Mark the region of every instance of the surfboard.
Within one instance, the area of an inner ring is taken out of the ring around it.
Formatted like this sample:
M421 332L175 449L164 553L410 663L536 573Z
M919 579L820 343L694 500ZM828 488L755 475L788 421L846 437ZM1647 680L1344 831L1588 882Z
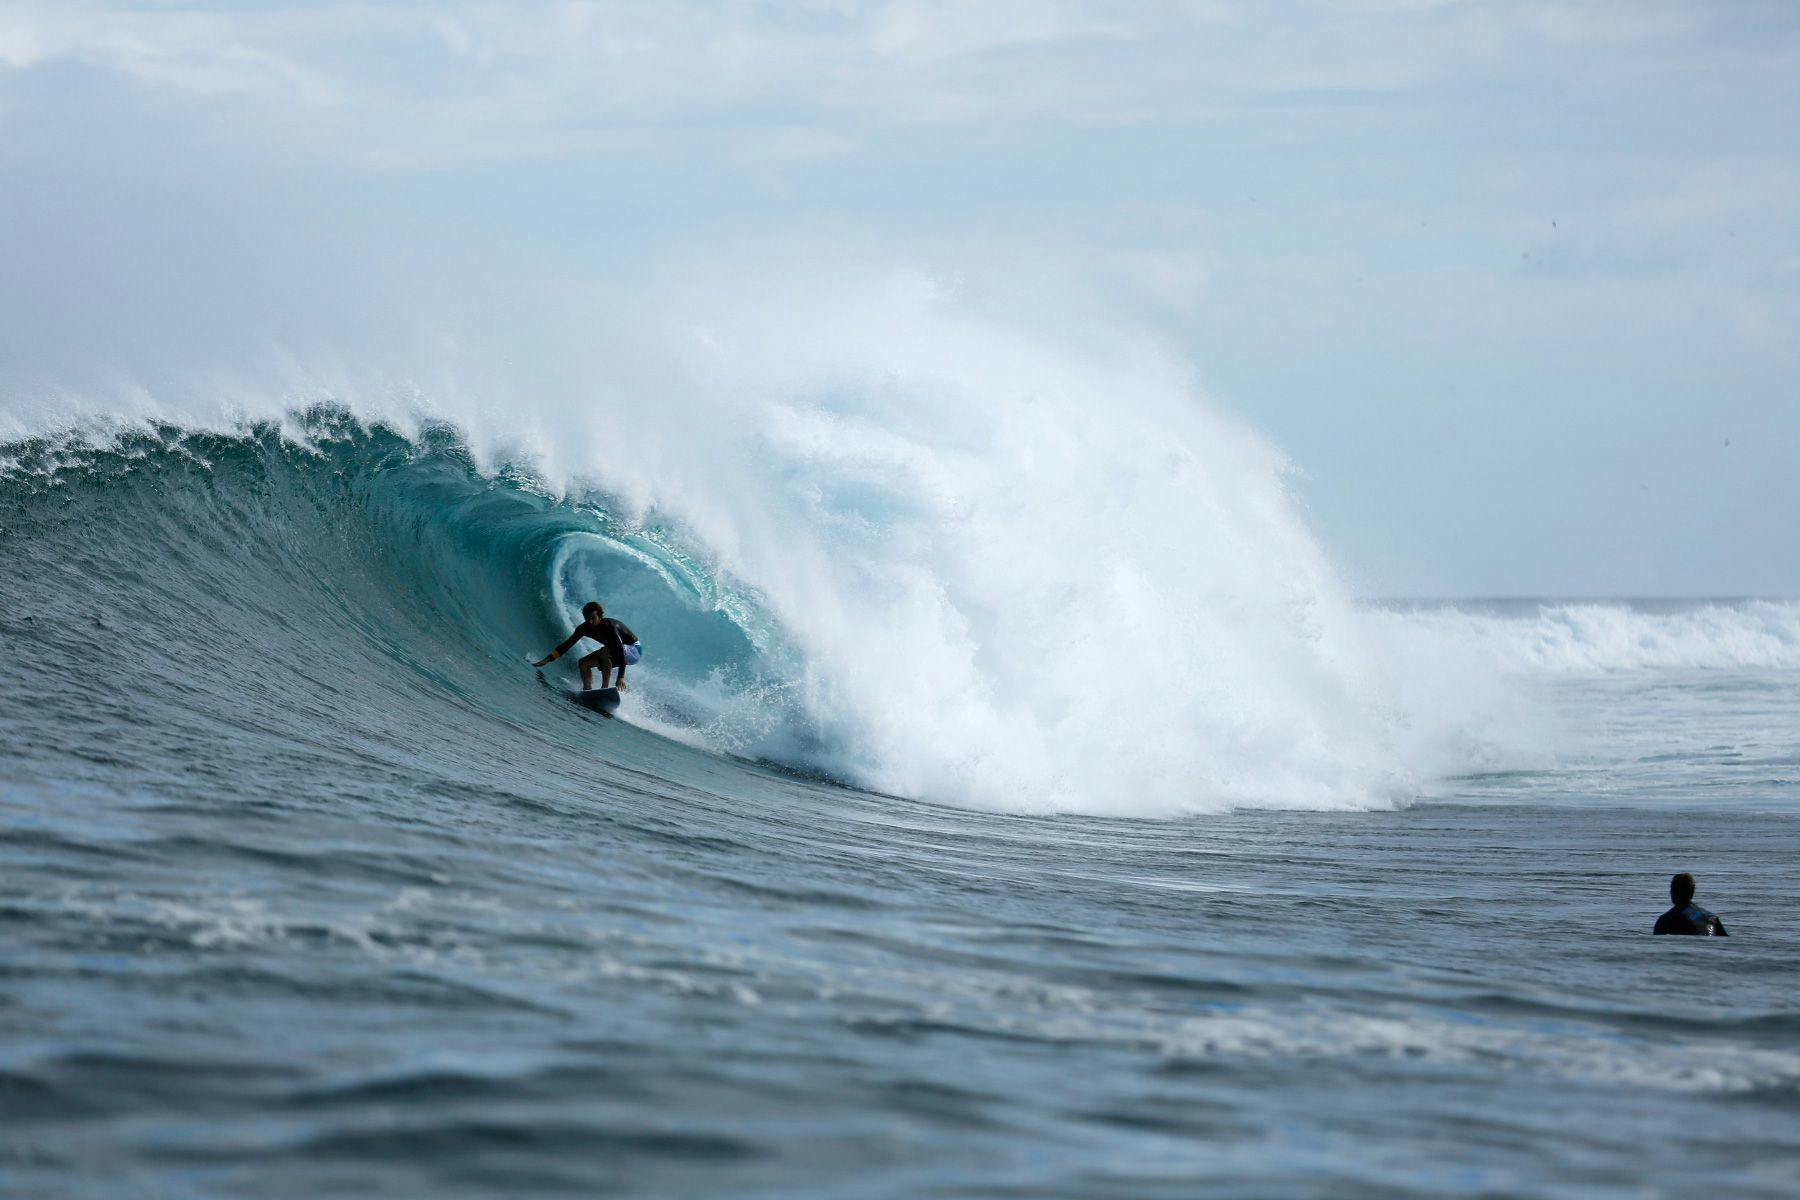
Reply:
M609 716L620 706L621 696L616 686L607 688L586 690L575 693L574 698L577 702Z

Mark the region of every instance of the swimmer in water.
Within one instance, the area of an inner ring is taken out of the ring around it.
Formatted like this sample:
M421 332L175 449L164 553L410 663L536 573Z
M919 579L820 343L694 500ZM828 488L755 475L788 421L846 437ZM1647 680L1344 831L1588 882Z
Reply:
M1654 934L1701 935L1728 936L1725 926L1718 916L1692 902L1697 882L1692 874L1683 871L1672 878L1669 890L1674 906L1658 918L1654 927Z

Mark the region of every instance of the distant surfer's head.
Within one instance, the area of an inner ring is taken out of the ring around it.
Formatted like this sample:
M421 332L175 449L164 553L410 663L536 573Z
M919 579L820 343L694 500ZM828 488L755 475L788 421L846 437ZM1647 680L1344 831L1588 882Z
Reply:
M1682 905L1691 901L1695 893L1696 883L1694 876L1686 871L1673 876L1670 885L1670 893L1672 901L1677 905Z
M598 620L603 616L604 612L602 605L597 601L591 601L583 606L582 611L583 615L590 620Z

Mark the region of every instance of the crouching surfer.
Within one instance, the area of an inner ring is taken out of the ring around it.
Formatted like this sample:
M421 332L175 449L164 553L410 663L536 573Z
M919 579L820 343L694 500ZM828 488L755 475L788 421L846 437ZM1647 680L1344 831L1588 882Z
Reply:
M592 690L592 674L597 668L601 673L601 689L610 686L612 671L617 670L617 688L626 690L625 669L641 659L641 647L632 631L619 620L605 617L603 607L598 601L590 601L581 609L585 620L575 627L570 636L533 666L542 667L560 657L584 637L599 642L602 648L580 658L577 664L581 670L583 691Z

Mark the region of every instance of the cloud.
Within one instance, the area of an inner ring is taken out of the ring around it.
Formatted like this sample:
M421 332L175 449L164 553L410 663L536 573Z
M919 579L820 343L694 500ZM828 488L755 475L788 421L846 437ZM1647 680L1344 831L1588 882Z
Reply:
M1020 47L1073 42L1141 40L1142 23L1121 5L1105 11L1094 6L1029 0L995 0L991 3L973 4L956 0L902 0L874 9L868 22L868 43L877 54L912 60L945 59Z
M1715 18L1697 2L1480 4L1329 0L1275 7L1241 0L1120 5L1051 0L848 0L773 7L682 3L405 3L125 5L77 1L11 4L0 18L0 62L15 70L75 60L236 112L239 125L360 165L411 167L584 153L623 130L705 130L719 123L788 130L774 147L793 148L792 129L822 130L813 151L865 141L858 131L953 126L996 128L1224 120L1264 106L1340 92L1393 100L1457 79L1472 64L1532 47L1689 38Z

